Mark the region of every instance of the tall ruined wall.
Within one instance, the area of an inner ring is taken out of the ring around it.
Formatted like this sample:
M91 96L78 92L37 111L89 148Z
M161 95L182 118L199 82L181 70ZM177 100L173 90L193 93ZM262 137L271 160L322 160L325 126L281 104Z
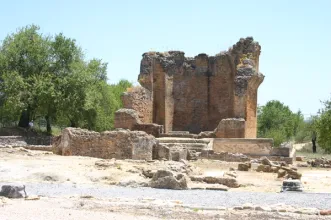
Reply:
M152 95L151 91L146 89L142 87L132 87L134 88L129 88L128 91L122 94L121 98L124 108L129 109L133 109L137 111L140 121L144 123L152 123L153 121L152 108L153 110L153 102Z
M264 77L259 71L259 66L260 45L250 37L242 39L227 51L218 54L214 56L209 56L205 54L200 54L193 58L185 57L183 52L177 51L171 51L163 53L153 52L145 53L142 58L139 79L140 84L150 96L148 108L151 114L148 113L149 122L157 123L164 126L165 132L183 130L195 133L214 130L222 119L231 118L242 118L246 120L245 137L250 138L256 137L256 118L257 90ZM131 105L131 107L143 115L141 108ZM129 105L124 104L127 109Z

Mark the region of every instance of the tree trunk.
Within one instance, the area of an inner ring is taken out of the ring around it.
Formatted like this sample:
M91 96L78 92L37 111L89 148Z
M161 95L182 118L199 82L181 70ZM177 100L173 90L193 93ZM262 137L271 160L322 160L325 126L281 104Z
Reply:
M29 106L27 109L22 111L18 126L20 127L27 128L29 127L30 115L30 111Z
M316 139L312 139L312 147L313 153L316 153Z
M50 134L51 134L51 125L50 118L47 114L45 117L46 121L47 125L46 123L47 133Z
M77 126L74 120L70 120L70 127L76 127Z

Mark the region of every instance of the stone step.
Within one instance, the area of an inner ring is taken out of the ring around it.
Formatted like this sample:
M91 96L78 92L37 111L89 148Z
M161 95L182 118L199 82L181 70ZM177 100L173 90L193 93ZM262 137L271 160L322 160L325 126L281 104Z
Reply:
M170 131L167 133L172 134L190 134L189 131Z
M52 145L28 145L23 147L26 149L33 150L47 151L51 151L53 150Z
M211 141L207 139L201 139L185 138L173 138L165 137L163 138L158 138L156 139L160 142L158 143L198 143L207 144Z
M160 137L172 137L176 138L174 137L183 138L198 138L198 135L196 134L179 133L178 133L163 133L158 136Z
M171 149L172 148L176 148L180 147L181 148L185 148L191 150L195 150L199 152L203 150L208 148L208 146L207 144L197 143L160 143L160 145L167 147Z

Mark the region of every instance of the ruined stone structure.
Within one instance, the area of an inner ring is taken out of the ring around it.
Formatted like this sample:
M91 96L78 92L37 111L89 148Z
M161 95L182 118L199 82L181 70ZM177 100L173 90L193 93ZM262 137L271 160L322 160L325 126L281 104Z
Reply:
M193 58L185 57L183 52L177 51L171 51L163 53L151 52L143 54L140 70L139 81L142 87L135 88L125 93L122 98L124 107L135 110L142 124L147 123L154 123L163 126L165 134L172 131L188 131L192 133L199 133L203 131L213 131L223 119L227 119L216 137L243 138L256 138L257 129L256 124L257 90L265 77L259 72L259 58L261 47L251 36L241 40L226 52L222 52L214 56L209 56L205 54L200 54ZM239 119L243 119L236 123L228 122ZM121 118L115 117L115 122ZM229 125L230 127L223 127Z
M122 95L123 109L118 110L115 114L114 121L115 128L121 128L128 129L99 133L67 128L62 134L58 141L53 142L54 152L64 155L76 155L106 158L129 159L161 159L178 161L183 160L194 160L200 158L225 160L230 161L246 161L253 157L269 156L274 159L291 163L295 155L295 150L288 147L273 149L273 139L256 139L257 127L257 90L265 77L259 72L259 58L261 46L250 37L242 39L226 52L222 52L214 56L200 54L193 58L185 57L183 52L177 51L171 51L164 53L151 52L143 54L140 70L139 79L141 86L130 88Z
M153 123L142 123L136 111L132 109L119 109L119 110L115 112L115 117L116 119L114 124L116 128L120 128L132 130L144 131L148 133L148 134L152 134L153 136L158 137L162 132L163 134L163 127L164 126Z
M152 160L152 151L156 144L155 138L151 135L149 135L142 131L131 131L122 129L115 131L108 131L100 133L77 128L67 128L62 131L62 134L53 143L53 151L54 153L66 156L72 155L79 156L87 156L108 159L114 158L119 159Z

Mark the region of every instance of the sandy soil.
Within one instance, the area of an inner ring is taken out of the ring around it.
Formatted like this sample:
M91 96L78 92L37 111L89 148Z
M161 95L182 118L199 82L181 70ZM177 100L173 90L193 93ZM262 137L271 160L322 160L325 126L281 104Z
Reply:
M277 178L277 174L273 173L268 173L258 172L251 170L247 172L243 171L236 171L238 175L237 179L239 183L243 185L243 187L229 189L232 191L238 191L261 192L279 192L283 179ZM306 191L308 192L325 193L323 192L331 193L331 170L323 168L312 168L298 167L298 171L303 174L301 179ZM215 175L220 172L229 170L230 167L236 169L238 163L232 163L213 160L199 160L192 163L200 169L204 173L215 173Z
M108 219L121 219L125 220L138 219L199 219L225 219L230 220L245 219L257 219L261 220L276 219L302 219L306 220L311 219L331 219L327 216L307 215L293 213L273 212L266 212L246 210L223 209L223 208L208 210L204 210L186 206L175 201L147 200L136 200L113 198L115 199L104 199L89 197L71 197L64 198L54 197L50 198L44 197L34 200L29 201L22 199L8 200L10 199L0 199L1 220L55 220L59 219L68 220L74 220L78 219L82 220L99 219L97 220Z
M0 148L0 182L13 182L18 184L31 183L54 183L88 184L96 186L115 185L123 185L127 182L146 182L146 178L142 174L142 170L149 169L167 168L193 174L221 175L232 167L237 169L237 163L206 160L200 160L186 164L180 162L154 161L110 160L104 161L97 158L70 156L65 157L42 151L32 151L21 148ZM0 204L2 212L0 220L13 219L100 219L216 219L240 219L311 219L311 217L299 216L290 217L277 214L250 212L244 212L238 213L227 210L201 211L178 206L162 201L158 204L154 202L109 200L102 199L71 197L65 198L49 198L43 197L39 200L33 201L25 201L24 199L12 200ZM282 180L277 178L277 174L271 173L261 173L254 171L243 172L237 171L238 181L243 187L230 189L230 191L273 192L279 192ZM304 168L297 168L303 174L302 181L307 192L331 192L331 173L328 169Z
M146 182L146 178L142 174L142 170L154 170L160 168L169 168L176 171L186 172L187 166L181 163L177 162L158 161L152 162L125 160L119 160L111 162L102 163L103 161L97 158L70 156L65 157L52 154L48 152L26 150L21 148L17 149L4 148L0 150L0 181L21 183L32 182L49 182L106 185L113 185L117 184L124 185L128 182L133 181L138 182ZM233 191L268 192L279 192L283 180L277 178L277 174L271 173L263 173L252 170L247 172L241 171L236 171L238 181L243 187L229 189ZM305 168L299 167L297 170L303 174L302 181L307 192L331 192L331 170L323 168ZM199 160L194 162L190 162L189 169L190 174L205 174L219 176L228 171L230 167L237 168L237 163L232 163L213 160Z

